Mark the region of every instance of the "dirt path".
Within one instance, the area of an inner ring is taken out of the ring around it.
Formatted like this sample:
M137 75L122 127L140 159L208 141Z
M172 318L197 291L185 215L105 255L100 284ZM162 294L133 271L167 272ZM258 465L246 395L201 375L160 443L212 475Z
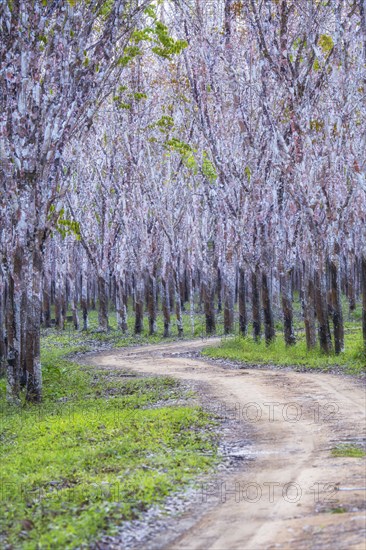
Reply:
M219 475L202 491L203 506L178 522L176 526L142 548L159 548L179 550L211 550L310 549L366 549L365 486L365 458L333 457L331 449L341 443L352 444L365 442L365 387L351 378L331 375L254 369L230 370L195 359L179 357L179 353L197 350L208 344L197 341L142 347L94 355L89 362L101 366L129 369L145 374L166 375L200 384L210 401L219 403L238 423L237 433L250 427L254 442L248 450L255 459L233 472Z

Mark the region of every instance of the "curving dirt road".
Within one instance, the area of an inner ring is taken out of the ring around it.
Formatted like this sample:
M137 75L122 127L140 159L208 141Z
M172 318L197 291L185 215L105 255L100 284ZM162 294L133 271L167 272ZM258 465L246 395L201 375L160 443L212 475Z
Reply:
M129 369L144 374L167 375L199 385L203 394L236 424L236 437L250 433L252 441L245 452L254 460L244 461L234 471L218 473L213 480L202 488L202 502L159 536L140 547L148 549L201 550L318 549L366 549L365 480L366 466L364 458L334 457L331 450L339 444L365 444L365 411L366 397L364 384L348 377L314 373L298 373L285 370L226 369L216 364L178 355L183 353L198 350L208 344L200 341L193 341L126 349L94 355L88 362L104 367Z

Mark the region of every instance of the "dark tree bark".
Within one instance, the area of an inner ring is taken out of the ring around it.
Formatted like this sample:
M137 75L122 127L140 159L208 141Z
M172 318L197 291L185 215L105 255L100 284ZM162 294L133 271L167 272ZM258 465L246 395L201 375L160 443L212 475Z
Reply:
M178 334L179 337L183 337L183 328L182 311L181 304L180 289L179 278L177 273L174 274L175 292L175 307L176 319Z
M253 337L255 341L259 341L261 336L261 315L260 300L259 281L258 283L259 271L257 267L256 270L252 272L251 280L252 284L252 305L253 327Z
M339 270L338 265L334 261L330 261L330 266L331 291L332 307L332 313L334 332L334 345L336 354L340 354L344 349L344 330L343 317L341 297Z
M363 337L364 349L366 353L366 255L364 256L363 256L361 261L362 281L362 293L363 297L362 304L362 315Z
M268 278L265 272L262 272L262 304L263 306L264 320L265 340L267 345L271 343L275 338L274 317L273 319L272 303L268 281Z
M317 271L314 276L315 296L315 303L318 326L320 347L323 353L330 354L332 351L332 343L330 329L329 325L327 297L325 275L322 273Z
M239 273L238 289L239 311L239 328L241 336L247 336L248 324L248 320L246 302L246 284L245 273L244 269L240 268Z
M235 290L235 281L230 281L225 278L224 289L224 334L231 334L234 329L234 312Z
M83 273L81 279L81 306L83 321L83 331L87 331L89 327L88 322L88 282L85 273Z
M105 332L109 331L108 314L108 302L107 285L104 276L98 276L98 293L99 303L98 316L99 330Z
M7 291L7 284L4 276L2 279L0 276L0 340L0 377L5 376L6 372L7 344L6 346L6 327L5 323L6 315Z
M140 335L143 331L144 307L144 295L142 282L138 280L135 290L135 324L134 331L136 335Z
M149 275L148 278L148 306L149 328L149 335L156 335L156 322L157 314L156 291L156 277Z
M171 322L170 313L170 299L169 284L166 279L162 279L162 308L164 320L164 333L163 335L165 338L170 337L170 326Z
M215 333L216 329L216 325L215 306L214 301L215 295L214 288L212 284L212 280L207 282L203 283L202 287L204 304L205 315L206 329L206 333L210 335Z
M51 292L50 283L47 276L44 276L43 287L43 298L42 311L42 315L43 327L47 328L51 327Z
M126 334L128 332L127 317L126 299L123 285L121 280L118 278L116 281L116 305L117 319L117 323L119 330L121 330L122 334Z
M221 271L218 267L217 272L217 293L218 305L217 309L218 313L221 313L222 309L222 280Z
M303 301L303 309L305 326L305 330L307 349L310 351L316 347L316 335L315 312L315 292L314 287L313 278L306 275L304 278Z
M281 299L283 315L284 323L284 336L285 342L287 346L293 346L296 342L296 338L294 333L293 320L292 292L291 284L292 282L292 272L284 274L281 278Z

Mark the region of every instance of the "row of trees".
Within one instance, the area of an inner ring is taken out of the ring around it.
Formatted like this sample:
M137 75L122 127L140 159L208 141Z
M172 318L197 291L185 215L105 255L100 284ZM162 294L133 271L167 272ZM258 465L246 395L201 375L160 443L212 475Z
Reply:
M275 337L272 302L281 296L286 344L294 344L292 290L300 290L308 347L315 346L317 321L320 346L326 353L343 349L342 290L348 295L352 309L359 294L363 293L363 331L366 344L366 184L365 175L366 141L366 10L363 1L282 0L277 2L178 0L154 6L151 2L115 2L50 3L5 2L0 9L2 75L0 144L3 157L1 197L0 355L7 364L9 397L16 401L20 391L20 373L25 370L28 399L41 399L41 370L39 356L40 322L49 323L51 298L56 303L57 323L61 326L67 300L71 303L76 327L80 308L87 327L88 303L98 302L100 330L108 330L107 299L112 297L122 330L126 330L126 298L133 296L137 333L141 328L144 299L148 299L150 330L155 332L156 300L159 293L167 335L170 330L170 315L173 301L179 335L183 332L181 304L200 296L206 317L207 333L215 332L215 311L221 298L227 333L231 331L236 296L238 300L241 333L247 333L248 305L255 338L260 338L262 317L267 343ZM329 314L334 321L333 343L329 326Z

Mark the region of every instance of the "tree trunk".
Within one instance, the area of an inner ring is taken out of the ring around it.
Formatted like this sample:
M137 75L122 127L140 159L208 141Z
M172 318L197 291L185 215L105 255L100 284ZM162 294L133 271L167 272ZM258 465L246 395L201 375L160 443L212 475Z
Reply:
M6 346L6 314L7 292L7 284L5 280L0 277L0 377L5 376L6 372L7 344Z
M140 335L143 331L144 307L144 299L143 286L141 281L139 280L137 283L135 290L135 324L134 331L136 335Z
M117 321L117 325L122 334L126 334L128 332L127 317L127 312L125 295L122 282L118 277L116 283L116 305Z
M315 313L315 303L314 305L315 294L313 278L306 275L304 278L303 301L303 306L305 329L307 349L310 351L316 347L316 336Z
M180 290L179 279L177 274L176 272L174 277L175 287L175 307L176 319L178 334L179 337L183 337L183 329L182 310L181 305Z
M26 383L26 400L32 402L40 402L42 397L42 375L40 359L40 329L42 298L41 288L42 274L42 254L37 245L32 256L30 276L28 279L31 284L29 295L27 301L27 315L26 338L26 353L25 362L27 378Z
M58 272L56 276L55 307L55 324L58 329L63 330L65 322L65 315L64 317L65 308L63 303L64 301L64 292L62 275Z
M215 294L212 280L207 282L203 283L203 293L204 305L206 324L206 333L210 335L215 333L216 329L216 323L214 301Z
M256 270L252 272L252 305L253 327L253 336L254 340L258 342L261 336L261 319L260 296L258 279L259 273L257 267Z
M349 303L349 311L351 312L355 311L356 307L356 302L355 281L355 268L353 264L352 263L348 270L347 287L347 292Z
M315 304L318 323L319 336L320 348L324 353L329 354L332 352L332 344L329 324L328 311L327 296L325 279L325 275L322 273L316 272L314 277L315 295Z
M83 320L83 331L84 331L88 330L89 326L88 319L88 281L85 272L82 274L81 287L81 305Z
M156 321L157 315L156 292L156 280L154 276L149 275L148 282L148 305L149 327L149 335L156 335Z
M228 280L227 276L225 276L224 289L224 333L229 334L233 332L234 328L234 309L235 287L235 281L231 280Z
M72 315L73 324L75 330L79 330L80 326L79 316L78 311L78 290L77 279L73 271L70 271L68 278L68 287L70 296ZM70 268L73 270L73 267Z
M48 277L44 275L43 286L43 298L42 311L42 315L43 327L47 328L51 327L51 298L50 285Z
M20 404L20 383L21 341L21 306L22 282L23 272L22 265L23 251L19 246L15 251L14 260L14 272L9 276L8 283L8 292L6 308L6 312L7 360L7 402L15 404Z
M362 305L362 315L363 337L364 349L366 353L366 255L364 256L363 256L361 261L362 281L362 292L363 296Z
M268 282L268 278L265 272L262 272L262 301L263 307L264 319L265 341L268 346L275 338L275 332L273 314L272 308L272 304Z
M238 291L239 309L239 327L240 333L243 337L247 336L248 325L248 321L246 303L246 288L245 273L244 269L240 268L239 273Z
M281 284L282 290L281 299L283 315L284 323L284 337L286 345L289 346L296 344L296 338L294 333L293 320L292 292L291 286L292 278L292 272L283 275L281 279Z
M331 291L332 305L332 313L334 332L334 339L335 353L340 354L344 349L344 331L343 316L341 298L340 280L339 273L339 269L337 265L334 261L330 261L330 266Z
M192 276L190 272L187 274L186 283L188 295L188 299L190 306L190 311L191 331L193 337L195 333L195 318L194 297L194 289Z
M220 313L222 312L222 280L221 271L218 267L217 272L217 296L218 302L217 312Z
M106 280L105 280L104 276L98 276L98 293L99 303L98 316L99 330L105 332L109 331L108 314L108 301Z
M165 338L170 337L170 322L171 324L170 313L171 310L170 305L170 299L169 284L166 279L162 279L162 307L164 322L164 330L163 337Z

